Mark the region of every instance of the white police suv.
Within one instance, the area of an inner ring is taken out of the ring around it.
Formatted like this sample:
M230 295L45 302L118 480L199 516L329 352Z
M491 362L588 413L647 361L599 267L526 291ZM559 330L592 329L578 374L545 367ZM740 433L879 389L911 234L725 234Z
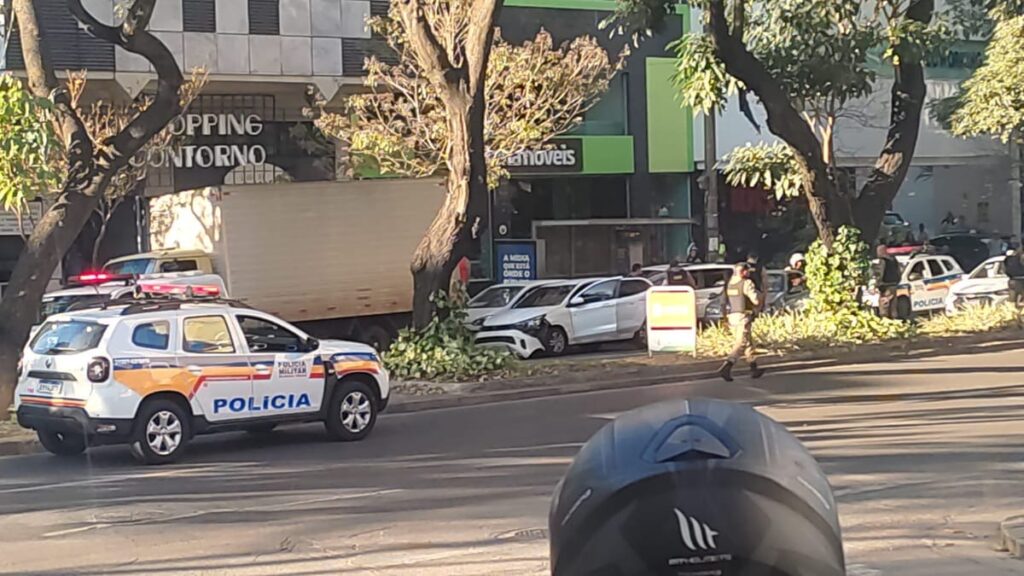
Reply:
M234 301L191 297L200 294L215 296L218 288L187 287L190 298L138 298L50 316L30 340L20 363L15 402L18 423L36 431L43 446L56 455L75 455L90 446L123 443L144 463L159 464L177 460L195 434L232 430L265 433L286 422L322 421L332 438L349 441L365 439L389 400L389 376L376 352L368 346L349 342L313 339L287 322ZM155 286L154 291L182 292L182 286Z

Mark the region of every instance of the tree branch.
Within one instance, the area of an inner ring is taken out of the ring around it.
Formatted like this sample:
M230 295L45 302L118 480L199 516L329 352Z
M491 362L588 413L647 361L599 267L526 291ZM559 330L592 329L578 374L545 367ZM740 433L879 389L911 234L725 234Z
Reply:
M485 80L487 59L483 55L490 49L494 36L495 24L504 0L475 0L470 7L469 25L466 41L466 52L469 70L470 93L475 93Z
M895 67L895 76L891 90L891 103L890 122L885 142L869 178L862 188L853 206L855 219L865 238L873 238L877 235L883 213L895 197L909 169L916 148L927 90L925 80L923 62L904 52L908 50L897 47L898 63ZM935 0L911 0L903 18L927 25L931 22L935 7Z
M85 9L81 0L67 0L67 6L72 15L84 25L88 33L145 58L154 68L157 74L157 93L152 103L122 130L104 143L108 150L101 162L115 170L125 166L133 155L182 111L180 90L184 80L180 69L172 54L163 43L145 29L151 18L156 0L135 0L128 9L126 18L120 27L113 27L102 24Z
M423 13L423 7L419 0L399 0L393 4L399 14L402 26L413 53L422 70L431 77L432 81L443 83L447 82L447 75L453 68L447 51L437 38L430 24Z

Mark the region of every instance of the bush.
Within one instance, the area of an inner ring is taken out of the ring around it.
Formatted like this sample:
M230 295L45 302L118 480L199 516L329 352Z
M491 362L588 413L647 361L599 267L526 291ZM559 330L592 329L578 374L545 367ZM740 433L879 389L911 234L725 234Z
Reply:
M464 306L466 299L464 293L450 296L442 291L431 297L439 312L424 329L417 331L406 329L401 331L398 338L383 356L386 365L394 377L405 380L426 379L464 380L478 377L508 368L511 360L510 354L503 350L475 346L473 334L465 324L466 314Z
M758 348L773 352L782 352L822 348L838 345L860 344L906 337L912 333L912 325L894 320L879 318L867 311L861 310L830 312L809 309L804 311L784 312L760 316L754 321L753 332L754 343ZM702 330L698 342L698 353L702 356L720 357L730 353L733 343L733 338L727 325L709 326Z
M920 322L918 329L921 334L933 336L941 336L979 333L1004 330L1022 327L1020 312L1015 305L1008 303L996 306L972 304L952 314L946 315L939 314L925 319Z

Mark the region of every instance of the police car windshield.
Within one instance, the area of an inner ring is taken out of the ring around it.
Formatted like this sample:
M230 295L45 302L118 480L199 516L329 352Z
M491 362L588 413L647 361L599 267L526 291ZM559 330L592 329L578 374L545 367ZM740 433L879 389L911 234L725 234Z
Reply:
M32 353L49 355L77 353L95 348L102 337L106 327L98 323L79 321L68 321L64 322L48 322L43 325L31 342Z
M485 290L472 299L468 304L468 308L497 308L507 306L518 293L522 291L523 286L494 286Z
M574 285L562 285L558 286L541 287L528 294L519 302L513 307L517 309L554 306L563 302L576 286Z
M145 274L149 272L154 261L152 258L140 258L109 264L104 271L112 275L131 274L138 275Z
M41 320L44 320L50 316L67 311L73 306L79 310L83 308L102 304L110 299L110 295L106 294L82 294L84 295L63 296L57 297L43 302L41 309Z

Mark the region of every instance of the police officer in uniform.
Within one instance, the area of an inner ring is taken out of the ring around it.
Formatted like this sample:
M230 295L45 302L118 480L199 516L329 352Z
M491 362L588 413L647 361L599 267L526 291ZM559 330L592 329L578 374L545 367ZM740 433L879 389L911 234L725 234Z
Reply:
M673 259L670 264L666 272L666 277L665 284L671 286L686 286L695 287L695 281L692 275L680 263L678 259Z
M733 381L732 369L742 354L750 366L752 378L760 378L764 372L757 364L751 339L752 326L755 313L762 305L763 297L750 277L751 270L747 263L736 263L725 291L726 301L729 310L728 320L734 339L734 348L717 373L728 382Z

